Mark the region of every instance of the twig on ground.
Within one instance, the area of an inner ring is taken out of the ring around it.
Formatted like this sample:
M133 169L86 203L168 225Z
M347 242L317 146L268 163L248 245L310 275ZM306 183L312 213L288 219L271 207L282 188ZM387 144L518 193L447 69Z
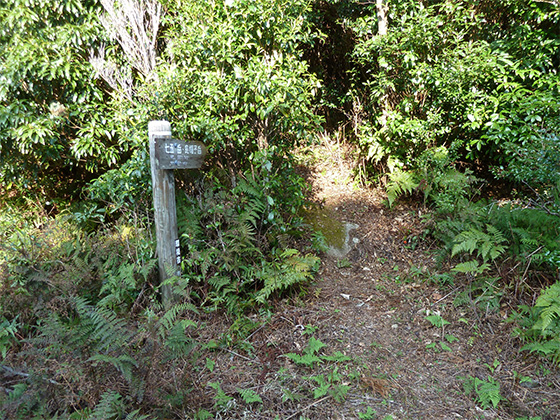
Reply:
M253 361L254 359L249 358L245 356L239 354L233 351L228 349L223 349L226 351L232 354L241 358L249 361Z
M299 414L306 411L310 408L316 405L329 398L331 396L329 395L328 395L318 400L299 410L293 414L288 417L285 418L285 420L289 420L289 419L293 418Z
M6 372L11 375L27 378L31 375L30 374L23 372L17 371L9 367L4 365L0 365L0 369L1 368ZM51 379L46 379L48 382L54 384L59 385L61 384Z

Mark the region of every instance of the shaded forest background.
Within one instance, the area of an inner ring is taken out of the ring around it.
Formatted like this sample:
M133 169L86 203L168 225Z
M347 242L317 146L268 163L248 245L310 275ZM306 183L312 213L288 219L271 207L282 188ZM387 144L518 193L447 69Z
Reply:
M497 278L517 293L539 291L515 315L526 350L557 363L560 355L560 4L555 0L446 1L244 0L179 1L133 0L0 0L0 350L4 372L19 372L21 381L2 389L3 415L12 418L46 417L101 418L116 406L130 419L165 413L166 404L149 408L143 404L147 379L157 371L155 355L170 365L189 356L197 345L190 335L196 324L187 314L202 311L222 311L241 323L248 311L267 310L274 299L309 282L317 271L326 238L305 223L309 187L300 174L310 148L330 138L350 147L356 185L383 186L389 209L409 199L423 204L431 220L425 236L435 239L458 282L470 286ZM180 302L170 307L163 306L156 281L147 123L159 119L171 121L174 137L204 142L210 153L201 171L177 171L179 224L184 274L171 280ZM99 367L115 369L126 388L113 389ZM69 387L48 386L49 380Z

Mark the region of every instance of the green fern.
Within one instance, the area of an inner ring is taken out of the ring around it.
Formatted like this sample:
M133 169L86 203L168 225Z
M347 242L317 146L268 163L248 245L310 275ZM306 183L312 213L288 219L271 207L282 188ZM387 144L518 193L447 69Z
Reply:
M140 414L140 410L134 410L128 414L124 420L150 420L150 418L148 415L144 415Z
M547 249L545 249L540 252L533 253L532 256L533 261L539 264L546 265L555 269L560 270L560 250L551 251Z
M557 282L544 290L535 303L535 307L541 310L539 322L533 328L540 329L542 333L549 329L554 319L560 319L560 282ZM560 330L556 331L551 331L551 335L560 335Z
M257 228L265 212L268 205L272 205L275 201L269 196L265 196L262 187L258 185L255 179L251 178L241 178L236 187L236 192L241 195L248 197L246 206L241 216L241 219L246 222L251 224L253 227Z
M134 334L126 325L126 320L119 318L110 308L98 307L89 304L87 300L81 297L75 297L73 301L76 310L82 319L82 334L90 334L87 338L90 344L100 351L108 351L117 350L121 348L123 344L131 341Z
M526 321L531 316L530 330L525 333L525 339L531 341L522 347L522 350L526 350L540 354L551 358L556 363L560 363L560 281L542 291L532 310L526 309L527 314L521 321Z
M317 363L318 364L323 362L323 358L316 354L326 345L312 336L309 341L308 345L303 351L301 355L296 353L288 353L284 355L294 362L298 364L310 367Z
M491 377L489 376L487 381L474 377L470 376L465 379L463 384L465 392L468 394L474 393L476 401L480 403L483 409L491 408L490 407L496 408L503 398L500 394L500 384Z
M13 341L16 341L16 334L17 330L20 326L17 320L18 314L12 321L8 321L5 317L0 317L1 322L0 323L0 352L2 356L2 359L5 359L8 351L11 346Z
M169 352L167 358L170 359L186 356L193 350L197 342L186 334L187 329L197 325L193 321L187 320L181 320L174 325L169 331L164 344Z
M251 389L237 389L241 397L246 404L259 403L263 404L263 401L259 394L258 394L254 391Z
M116 420L120 419L127 420L148 420L151 418L147 415L140 414L140 410L134 410L125 415L126 408L123 397L116 391L109 390L102 394L99 402L95 407L92 413L87 418L87 420Z
M124 411L124 405L122 397L119 393L115 391L109 390L104 393L101 397L99 403L95 407L92 413L89 417L89 420L110 420L117 419L121 417Z
M181 304L176 304L169 308L161 317L158 322L158 333L161 340L165 339L167 332L173 328L176 324L179 317L187 312L191 312L198 313L198 309L192 304L188 303L179 303ZM189 321L189 327L191 326L196 327L196 323Z
M280 254L283 260L281 264L270 266L264 277L264 287L256 294L256 301L260 303L264 303L272 293L284 290L292 285L302 283L312 278L313 272L319 261L318 257L308 254L302 257L297 250L289 249Z
M475 260L471 260L466 262L458 263L452 270L452 271L461 273L480 274L489 269L490 265L486 263L480 264Z
M411 194L419 185L415 178L414 174L411 172L404 171L396 167L392 172L388 174L389 181L386 185L386 190L389 206L391 208L394 202L400 195L407 194Z
M110 364L116 368L123 376L130 384L133 380L133 368L139 367L137 361L130 356L126 354L121 354L117 356L112 356L104 354L96 354L87 360L93 362L93 366L97 366L101 362Z
M108 260L103 267L105 272L104 275L103 285L99 293L100 296L104 296L96 305L106 307L116 311L125 311L131 306L138 295L140 289L140 285L145 283L155 267L157 263L157 259L150 259L144 265L137 262L118 261Z
M499 257L506 249L505 243L507 241L500 231L493 226L488 224L486 227L487 233L473 227L466 231L461 232L455 239L455 243L452 249L452 256L462 253L468 253L472 255L476 250L478 257L482 258L484 262L493 261Z
M216 407L222 409L227 407L234 399L234 398L226 394L222 388L219 382L211 382L207 384L216 391L216 395L213 398L215 402Z

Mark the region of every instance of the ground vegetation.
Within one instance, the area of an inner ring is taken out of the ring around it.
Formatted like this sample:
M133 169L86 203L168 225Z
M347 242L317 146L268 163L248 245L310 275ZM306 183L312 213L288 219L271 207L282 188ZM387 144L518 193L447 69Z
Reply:
M560 6L556 0L459 1L249 0L176 1L158 0L0 0L0 416L9 419L145 419L167 418L342 419L556 419L560 410L560 68ZM155 251L147 130L149 120L170 120L174 137L204 142L210 153L200 170L175 171L182 273L167 280L178 300L162 303Z

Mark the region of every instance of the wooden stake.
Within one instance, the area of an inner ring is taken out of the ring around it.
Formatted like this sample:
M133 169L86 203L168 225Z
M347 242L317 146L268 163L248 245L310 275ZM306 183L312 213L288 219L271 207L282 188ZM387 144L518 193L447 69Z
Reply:
M162 283L169 278L176 275L180 275L180 259L176 209L174 175L172 169L161 169L159 159L155 158L158 139L171 139L171 124L166 121L151 121L148 126L150 149L150 156L156 231L158 259L159 263L159 276ZM162 290L163 303L167 308L174 300L171 285L163 285Z

